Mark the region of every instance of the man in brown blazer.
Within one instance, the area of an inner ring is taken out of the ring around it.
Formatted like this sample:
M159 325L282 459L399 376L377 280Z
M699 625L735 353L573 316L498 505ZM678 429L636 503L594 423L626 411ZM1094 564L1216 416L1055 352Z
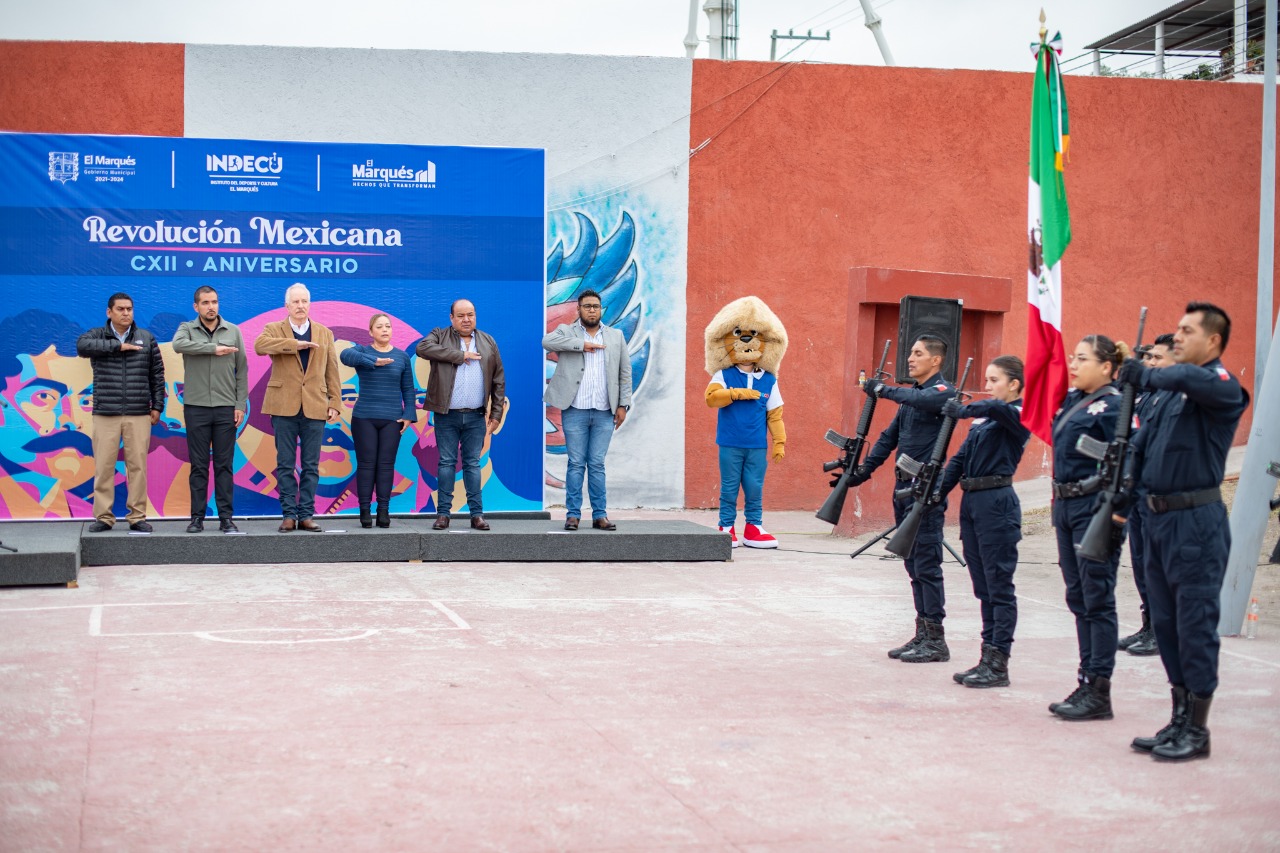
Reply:
M286 290L285 305L288 315L286 320L267 324L254 343L256 354L271 356L272 367L262 407L263 412L271 416L277 454L276 476L283 517L279 530L284 533L298 529L320 533L323 529L312 519L319 474L319 457L326 421L332 423L338 420L341 389L333 334L327 327L309 320L310 294L305 284L295 283ZM299 474L294 468L300 449L301 468Z

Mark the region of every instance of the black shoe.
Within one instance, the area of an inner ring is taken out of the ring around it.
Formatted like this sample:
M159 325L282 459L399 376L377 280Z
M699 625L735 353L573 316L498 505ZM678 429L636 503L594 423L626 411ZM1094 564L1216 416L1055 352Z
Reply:
M1172 741L1187 723L1187 692L1185 687L1176 685L1171 688L1172 710L1170 722L1160 730L1153 737L1140 737L1132 739L1131 746L1134 750L1147 753L1153 752L1154 748Z
M993 646L988 646L986 655L976 671L963 680L964 686L972 688L987 688L1009 686L1010 682L1008 675L1008 655Z
M1127 647L1127 653L1137 656L1152 656L1159 653L1159 649L1154 631L1150 628L1146 628L1144 631L1140 632L1138 640Z
M367 529L372 528L373 521L370 509L370 504L362 503L359 508L359 518L361 527Z
M919 644L913 649L906 651L899 657L899 661L909 663L945 662L950 660L949 649L945 641L945 631L941 623L924 620L924 636Z
M964 671L952 674L953 680L958 684L963 684L965 679L980 669L987 660L990 646L986 643L982 643L981 654L979 663Z
M1187 691L1187 721L1173 736L1168 742L1155 746L1151 752L1153 758L1164 761L1181 761L1210 757L1210 734L1207 728L1207 719L1212 701L1212 696L1202 697Z
M193 516L190 522L186 528L186 533L201 533L204 529L203 522L204 520L202 516Z
M389 528L390 524L389 505L385 502L379 502L377 509L376 523L378 528Z
M913 649L922 641L924 634L924 621L921 617L917 616L915 622L915 636L902 645L888 651L888 657L895 659L899 659L904 653Z
M1099 676L1086 676L1086 679L1067 701L1051 706L1051 710L1057 716L1068 721L1104 720L1114 718L1110 698L1110 682L1108 678Z
M140 521L129 524L129 530L142 533L149 533L153 532L153 527L147 521Z
M1117 646L1118 650L1127 650L1133 645L1141 641L1147 635L1151 632L1151 623L1149 613L1144 609L1141 614L1142 622L1140 629L1135 633L1119 639Z
M110 531L114 526L99 520L91 523L87 529L88 532L95 533Z
M227 517L228 518L220 518L219 523L219 531L225 533L234 533L239 532L237 527L231 518Z

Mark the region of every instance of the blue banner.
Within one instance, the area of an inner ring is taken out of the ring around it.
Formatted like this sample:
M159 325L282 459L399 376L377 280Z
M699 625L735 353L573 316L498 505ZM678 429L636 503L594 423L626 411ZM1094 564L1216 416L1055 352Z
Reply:
M284 291L297 281L311 289L313 318L333 329L341 347L369 343L368 322L373 313L387 313L393 322L393 343L409 353L431 328L448 325L450 304L463 297L475 303L478 327L495 337L503 354L509 403L501 429L487 441L483 460L485 510L537 510L542 508L544 279L545 275L544 154L542 150L140 137L0 134L0 160L7 170L0 188L0 283L7 297L0 309L0 464L0 518L86 518L92 516L92 379L89 361L76 357L75 340L86 329L106 322L106 298L119 290L133 297L136 321L160 339L170 400L153 432L148 463L149 515L188 516L188 465L182 405L182 359L168 345L179 323L194 318L193 291L205 283L217 288L223 317L241 327L249 354L250 404L236 443L236 515L278 515L270 419L259 412L271 363L251 350L265 323L284 319ZM340 422L326 428L316 509L321 514L355 511L355 459L349 419L360 389L353 369L341 365L344 405ZM438 454L428 413L423 411L399 446L391 511L434 513ZM117 470L116 514L124 515L125 470ZM421 401L428 370L414 358L415 379ZM454 501L466 499L459 481Z

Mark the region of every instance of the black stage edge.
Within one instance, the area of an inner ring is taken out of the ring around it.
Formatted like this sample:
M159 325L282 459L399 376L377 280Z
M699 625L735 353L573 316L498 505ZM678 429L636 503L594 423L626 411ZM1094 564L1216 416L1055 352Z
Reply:
M467 517L454 519L448 531L432 531L433 517L406 519L393 518L389 529L362 529L356 517L316 517L326 532L278 532L279 519L236 520L242 535L218 533L216 520L206 520L206 533L185 534L186 520L157 521L151 534L132 534L122 521L111 531L96 534L84 533L80 539L80 562L85 566L180 564L267 564L349 562L653 562L730 561L730 537L713 529L685 521L620 521L616 532L590 530L589 519L578 532L565 532L562 520L503 519L496 515L485 515L493 527L489 532L471 531ZM87 524L57 525L25 525L53 534L64 529L74 538ZM11 525L0 525L0 537ZM0 568L0 584L16 582L3 580ZM47 583L39 580L15 583Z
M71 584L76 582L81 561L80 542L81 532L85 525L77 523L7 522L0 525L0 541L6 546L19 549L14 553L0 549L0 586L59 584Z

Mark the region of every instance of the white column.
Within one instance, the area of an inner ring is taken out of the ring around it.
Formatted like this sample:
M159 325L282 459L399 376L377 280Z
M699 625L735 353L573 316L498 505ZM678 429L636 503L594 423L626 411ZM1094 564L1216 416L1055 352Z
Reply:
M1101 76L1102 73L1101 58L1100 50L1096 49L1092 51L1092 74L1095 76Z
M1157 77L1163 77L1165 72L1165 21L1158 21L1155 26L1155 73Z
M1233 60L1233 75L1245 74L1246 60L1248 0L1236 0L1234 11L1233 42L1234 55Z
M700 42L698 36L698 15L699 5L698 0L690 0L689 9L689 24L688 31L684 39L684 43L687 58L694 58L695 54Z

